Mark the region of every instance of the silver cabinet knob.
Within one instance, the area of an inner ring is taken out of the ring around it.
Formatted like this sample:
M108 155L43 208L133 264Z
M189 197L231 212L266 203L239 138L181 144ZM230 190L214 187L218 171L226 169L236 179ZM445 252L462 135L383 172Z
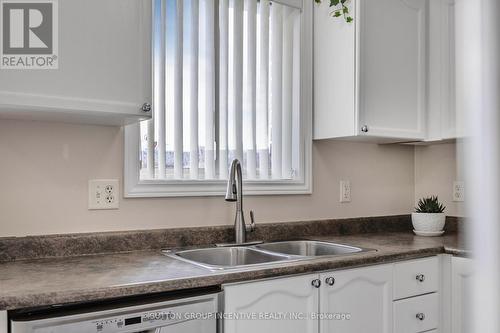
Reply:
M152 109L151 104L149 103L144 103L141 108L142 111L146 113L150 112Z
M319 288L321 285L321 280L317 279L314 279L312 282L312 286L316 287L314 288Z
M361 131L365 133L369 132L368 131L368 126L367 125L363 125L361 128Z
M333 286L335 283L335 278L333 277L328 277L325 279L325 283L331 286Z
M422 321L425 319L425 314L423 313L417 313L416 316L416 318Z
M420 282L424 282L425 280L425 275L423 274L420 274L416 275L416 280Z

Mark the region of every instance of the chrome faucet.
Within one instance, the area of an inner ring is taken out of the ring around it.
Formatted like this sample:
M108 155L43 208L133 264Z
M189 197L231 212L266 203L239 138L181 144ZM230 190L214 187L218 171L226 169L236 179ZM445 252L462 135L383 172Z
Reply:
M242 170L240 161L238 159L234 159L231 164L227 186L225 201L236 202L236 213L234 225L235 233L235 240L237 244L242 244L246 242L247 225L245 223L243 207L242 178ZM253 232L255 228L254 216L253 211L250 211L251 224L248 227L248 231Z

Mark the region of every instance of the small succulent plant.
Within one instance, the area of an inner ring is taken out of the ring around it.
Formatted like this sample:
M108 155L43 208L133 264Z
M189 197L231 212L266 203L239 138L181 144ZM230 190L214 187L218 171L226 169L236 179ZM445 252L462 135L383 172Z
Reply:
M349 23L353 21L353 17L351 16L349 12L349 8L347 7L346 3L350 1L351 0L328 0L330 4L329 7L332 7L333 11L332 9L331 15L334 17L340 17L342 16L347 23ZM317 3L321 3L322 0L313 0Z
M433 196L429 197L420 199L415 209L416 213L443 213L446 207L442 205L439 201L437 196Z

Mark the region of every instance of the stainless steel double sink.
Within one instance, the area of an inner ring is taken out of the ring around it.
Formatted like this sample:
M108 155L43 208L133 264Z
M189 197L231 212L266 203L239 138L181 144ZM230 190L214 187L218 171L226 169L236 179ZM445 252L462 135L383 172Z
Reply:
M248 246L235 246L215 247L175 251L169 250L163 251L167 256L191 263L212 270L241 269L293 261L302 260L326 256L337 256L364 252L372 250L358 247L338 244L329 242L312 240L297 240L295 241L288 241L264 243Z

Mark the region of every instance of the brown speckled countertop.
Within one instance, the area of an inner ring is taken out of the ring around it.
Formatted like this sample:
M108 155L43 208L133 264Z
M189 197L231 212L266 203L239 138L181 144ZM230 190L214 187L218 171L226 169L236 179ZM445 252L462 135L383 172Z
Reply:
M366 234L314 237L309 236L304 238L328 240L378 250L364 253L278 264L241 271L230 271L214 272L162 255L159 250L139 251L124 253L93 255L0 262L0 310L5 310L119 297L218 285L226 283L291 274L295 274L397 261L447 253L458 255L468 255L457 234L450 234L443 237L418 237L409 232L382 232Z

